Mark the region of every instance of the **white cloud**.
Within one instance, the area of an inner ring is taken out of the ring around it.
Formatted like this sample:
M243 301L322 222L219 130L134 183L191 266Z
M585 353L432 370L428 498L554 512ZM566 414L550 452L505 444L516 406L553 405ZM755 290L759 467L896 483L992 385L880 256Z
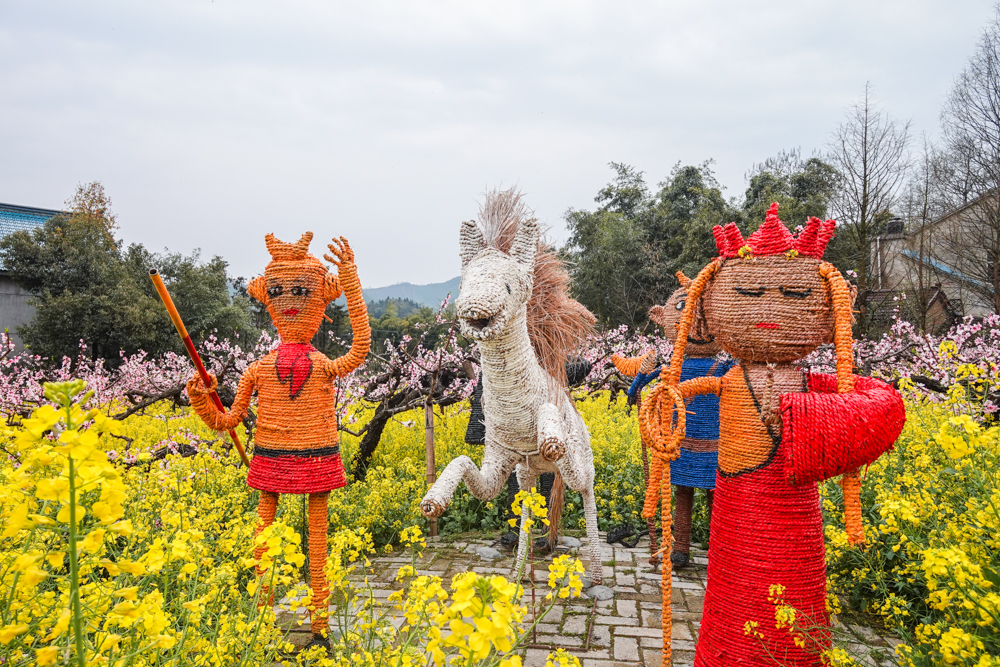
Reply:
M675 162L698 163L712 156L729 195L740 194L746 168L783 148L821 149L847 106L870 80L886 110L914 121L915 130L935 132L940 104L993 9L985 2L548 2L367 2L5 3L0 12L0 201L57 207L80 181L101 180L113 198L125 239L186 252L195 247L230 260L234 273L256 274L267 260L261 237L270 230L292 239L308 228L320 238L344 233L356 247L363 280L369 285L446 280L457 273L457 222L475 215L477 197L489 186L518 183L558 238L567 207L587 207L610 175L606 163L621 160L645 171L652 184L665 177Z

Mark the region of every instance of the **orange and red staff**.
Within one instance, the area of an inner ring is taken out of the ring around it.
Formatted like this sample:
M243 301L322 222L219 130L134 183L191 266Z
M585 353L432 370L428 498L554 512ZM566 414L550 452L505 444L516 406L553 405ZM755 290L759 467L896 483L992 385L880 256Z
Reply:
M211 386L211 379L201 360L181 318L157 270L151 268L150 276L159 295L184 345L193 364L206 387ZM243 463L249 468L250 461L234 429L229 429L228 432L236 447ZM210 398L220 412L224 413L225 409L216 391L212 391Z

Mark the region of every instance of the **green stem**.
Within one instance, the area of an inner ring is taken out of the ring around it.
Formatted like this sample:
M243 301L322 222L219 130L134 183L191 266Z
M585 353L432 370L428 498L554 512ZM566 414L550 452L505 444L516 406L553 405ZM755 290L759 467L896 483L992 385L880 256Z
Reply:
M69 540L70 572L70 599L73 617L74 637L78 663L81 667L85 667L86 663L83 638L83 622L80 596L79 573L77 549L77 526L75 470L72 455L68 453L69 471L70 505Z

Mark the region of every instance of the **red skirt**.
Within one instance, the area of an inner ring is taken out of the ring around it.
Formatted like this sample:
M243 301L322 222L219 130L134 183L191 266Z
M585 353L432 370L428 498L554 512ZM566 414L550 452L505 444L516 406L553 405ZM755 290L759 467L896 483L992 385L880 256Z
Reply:
M339 447L324 448L318 451L319 456L309 452L297 452L293 454L286 454L279 450L256 447L251 462L247 482L249 486L259 490L282 494L303 494L327 492L347 485Z
M736 477L717 476L710 531L711 537L708 558L708 581L695 658L695 667L761 666L774 663L768 655L778 656L782 665L819 667L821 662L816 652L797 647L789 630L775 628L775 607L768 599L771 586L777 583L785 587L783 599L797 610L801 624L819 626L817 633L825 644L828 640L827 627L825 549L819 498L815 483L795 487L787 483L780 459L759 470ZM755 621L763 639L744 632L747 621Z

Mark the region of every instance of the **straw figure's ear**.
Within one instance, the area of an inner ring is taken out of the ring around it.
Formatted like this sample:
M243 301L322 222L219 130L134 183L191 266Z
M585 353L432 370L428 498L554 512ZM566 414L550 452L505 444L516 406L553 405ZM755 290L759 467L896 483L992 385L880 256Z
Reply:
M249 295L258 301L266 305L267 303L267 295L266 284L264 276L258 276L250 281L247 288Z
M476 221L472 220L462 222L460 230L460 256L462 269L464 269L480 251L484 249L485 245L482 233Z
M689 289L692 282L692 280L685 275L682 271L679 271L675 274L681 286L686 289Z
M650 308L648 312L650 320L662 327L666 327L666 313L665 308L661 305L655 305Z
M340 284L339 277L331 273L327 273L324 278L324 299L327 304L339 298L342 293L342 289Z
M536 220L528 220L521 223L518 228L512 245L510 251L510 256L515 259L518 263L530 270L534 269L539 235L539 228Z

